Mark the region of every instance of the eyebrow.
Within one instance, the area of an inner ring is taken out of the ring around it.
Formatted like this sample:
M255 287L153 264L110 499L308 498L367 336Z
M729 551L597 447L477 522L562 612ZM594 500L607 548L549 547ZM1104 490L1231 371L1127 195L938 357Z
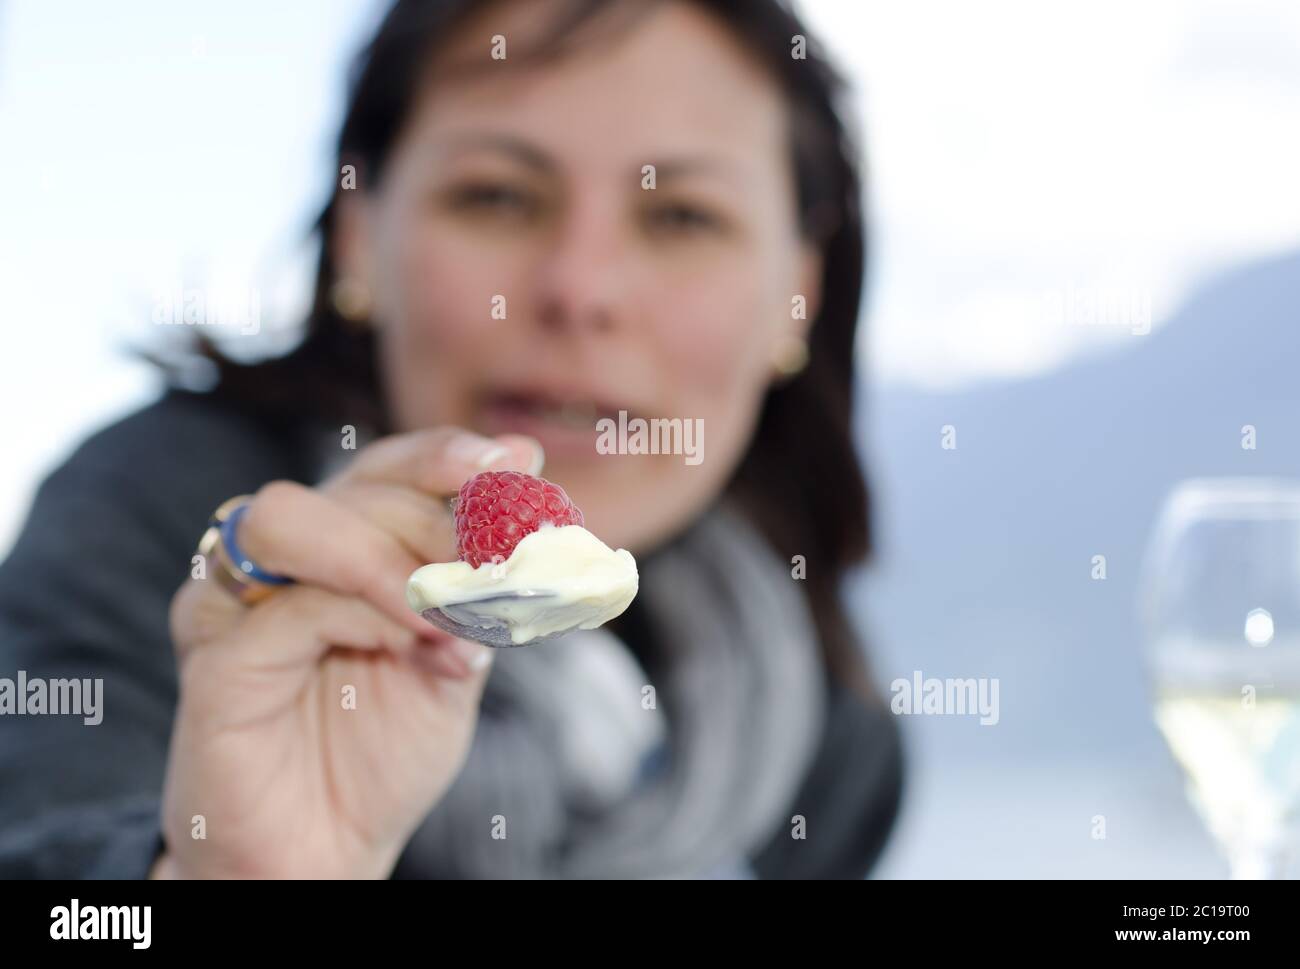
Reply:
M452 135L438 145L439 154L453 155L470 151L487 149L501 152L511 156L526 166L545 173L553 173L556 169L555 163L544 152L522 139L510 135L488 132L474 132Z
M509 155L525 166L545 174L553 174L559 169L554 160L542 150L525 140L508 134L491 132L465 132L449 136L438 145L438 152L449 156L477 150L493 150ZM735 166L723 159L707 157L683 157L658 161L648 160L645 164L654 164L657 181L667 181L699 174L716 176L733 183L737 174ZM641 176L641 165L636 165L632 172L638 180Z
M737 174L734 166L724 160L706 157L691 157L693 158L670 159L660 162L652 162L655 166L657 181L671 180L675 177L685 177L697 174L712 175L731 181Z

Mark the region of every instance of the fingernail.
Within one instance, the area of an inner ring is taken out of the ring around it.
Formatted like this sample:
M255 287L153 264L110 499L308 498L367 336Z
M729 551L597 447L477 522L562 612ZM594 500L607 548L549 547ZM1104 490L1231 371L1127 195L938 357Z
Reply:
M506 447L500 445L496 445L485 451L476 463L479 468L485 469L496 463L508 455L509 451Z
M472 670L480 671L492 662L494 652L493 648L484 646L468 640L456 639L449 645L455 654L469 665Z
M489 438L467 433L455 438L448 447L448 454L451 459L468 463L480 468L485 468L508 453L508 449Z
M529 438L530 442L534 450L534 455L529 467L528 474L532 476L537 476L541 471L544 465L545 457L544 449L539 441Z

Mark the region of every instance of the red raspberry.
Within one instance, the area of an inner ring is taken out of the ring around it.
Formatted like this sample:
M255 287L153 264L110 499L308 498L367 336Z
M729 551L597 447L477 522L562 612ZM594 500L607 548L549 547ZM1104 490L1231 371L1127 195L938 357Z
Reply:
M583 515L560 486L545 480L517 472L488 471L478 474L464 483L454 504L458 557L476 568L485 562L494 563L504 561L523 538L547 523L557 526L584 525Z

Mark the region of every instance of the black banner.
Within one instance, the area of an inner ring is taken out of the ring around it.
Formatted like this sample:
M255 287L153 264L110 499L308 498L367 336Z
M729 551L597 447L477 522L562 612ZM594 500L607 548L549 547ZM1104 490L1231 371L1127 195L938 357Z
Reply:
M904 959L948 951L985 955L1134 949L1178 957L1189 951L1211 951L1224 958L1262 944L1270 948L1294 937L1294 889L1285 883L1207 882L920 882L831 882L659 881L655 882L289 882L247 883L61 882L5 883L1 924L6 954L72 954L76 958L263 954L283 951L301 955L375 954L395 945L423 946L442 937L458 947L476 940L530 944L538 956L559 947L578 949L610 930L634 948L686 939L742 945L782 938Z

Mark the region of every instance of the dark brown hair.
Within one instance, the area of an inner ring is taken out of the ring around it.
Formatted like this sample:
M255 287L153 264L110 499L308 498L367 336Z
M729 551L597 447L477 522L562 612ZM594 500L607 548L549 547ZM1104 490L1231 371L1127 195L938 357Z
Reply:
M870 548L867 487L855 452L851 431L854 343L865 269L866 245L857 151L839 113L843 84L809 39L804 58L792 56L796 35L809 36L793 12L777 0L692 0L726 24L771 73L788 98L798 210L804 234L820 242L825 260L821 307L811 327L809 364L796 378L771 389L764 400L755 436L727 488L784 559L804 555L807 571L804 585L830 675L866 696L874 696L864 660L841 600L841 584L849 568L865 559ZM232 360L205 340L200 351L218 366L219 382L213 393L270 418L304 414L370 425L381 434L390 430L371 329L348 323L333 307L330 295L336 276L331 253L336 211L333 197L315 222L321 243L314 297L302 342L288 355L251 364ZM470 16L482 12L484 0L397 0L354 64L338 149L338 167L354 162L365 186L375 185L443 39ZM576 28L619 5L643 13L650 0L613 4L593 0L564 3L546 41L529 53L537 58L564 54Z

